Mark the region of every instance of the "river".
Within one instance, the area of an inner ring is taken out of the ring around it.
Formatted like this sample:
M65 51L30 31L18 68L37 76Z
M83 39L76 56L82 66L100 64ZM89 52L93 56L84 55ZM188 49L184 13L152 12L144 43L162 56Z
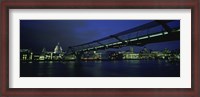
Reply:
M20 77L179 77L180 75L180 62L172 62L165 60L121 60L117 61L78 61L80 62L74 61L41 61L25 62L21 62L20 65Z

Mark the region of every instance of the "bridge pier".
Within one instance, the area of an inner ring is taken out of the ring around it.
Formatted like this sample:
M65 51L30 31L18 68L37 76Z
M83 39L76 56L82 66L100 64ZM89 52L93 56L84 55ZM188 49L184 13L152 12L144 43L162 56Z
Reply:
M76 61L80 61L83 54L83 52L77 52L75 53L76 59Z

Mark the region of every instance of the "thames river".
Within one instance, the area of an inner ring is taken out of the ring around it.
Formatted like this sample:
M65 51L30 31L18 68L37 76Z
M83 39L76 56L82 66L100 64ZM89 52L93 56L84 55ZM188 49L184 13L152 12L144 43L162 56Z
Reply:
M80 62L74 61L43 61L25 62L21 62L20 67L20 77L179 77L180 75L180 62L174 62L166 60L122 60L118 61L78 61Z

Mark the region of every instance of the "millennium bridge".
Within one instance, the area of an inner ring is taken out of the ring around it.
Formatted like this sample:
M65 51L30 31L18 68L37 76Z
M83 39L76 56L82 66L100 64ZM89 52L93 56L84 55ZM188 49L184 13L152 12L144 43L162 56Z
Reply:
M172 25L174 21L175 22L179 22L179 20L154 20L154 21L138 26L121 32L111 35L95 40L90 42L73 46L68 47L68 48L66 52L67 55L73 54L76 55L76 56L79 60L81 56L84 52L92 51L103 50L113 48L120 48L128 46L143 46L147 44L154 43L170 41L173 41L180 40L180 24L178 25Z

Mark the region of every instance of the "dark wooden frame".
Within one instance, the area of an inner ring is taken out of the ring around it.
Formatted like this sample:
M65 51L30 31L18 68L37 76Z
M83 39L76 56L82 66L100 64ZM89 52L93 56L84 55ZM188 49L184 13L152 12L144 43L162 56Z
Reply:
M199 79L200 74L199 69L200 71L199 62L199 23L199 0L130 0L112 0L108 1L104 0L75 0L59 1L53 0L49 1L33 0L35 1L9 0L1 2L1 32L0 36L1 42L0 55L1 71L0 69L1 75L1 92L0 97L11 97L18 96L16 97L22 96L27 97L34 96L68 96L70 97L75 96L79 96L83 97L88 96L104 96L108 97L113 96L118 96L145 97L153 96L154 97L200 97L200 89ZM135 88L124 88L126 89L119 88L111 88L113 89L105 88L98 88L88 89L84 88L78 89L75 88L71 89L67 88L63 89L59 88L54 89L50 88L39 89L39 88L35 89L31 88L27 89L21 88L23 89L15 88L17 89L12 89L8 87L9 77L9 50L9 18L8 20L9 14L9 9L29 9L41 9L45 8L50 9L72 9L70 8L80 9L84 8L91 9L125 9L129 8L134 9L173 9L192 9L192 67L192 88L188 89L181 88L165 89L154 88L150 89L145 88L141 89Z

